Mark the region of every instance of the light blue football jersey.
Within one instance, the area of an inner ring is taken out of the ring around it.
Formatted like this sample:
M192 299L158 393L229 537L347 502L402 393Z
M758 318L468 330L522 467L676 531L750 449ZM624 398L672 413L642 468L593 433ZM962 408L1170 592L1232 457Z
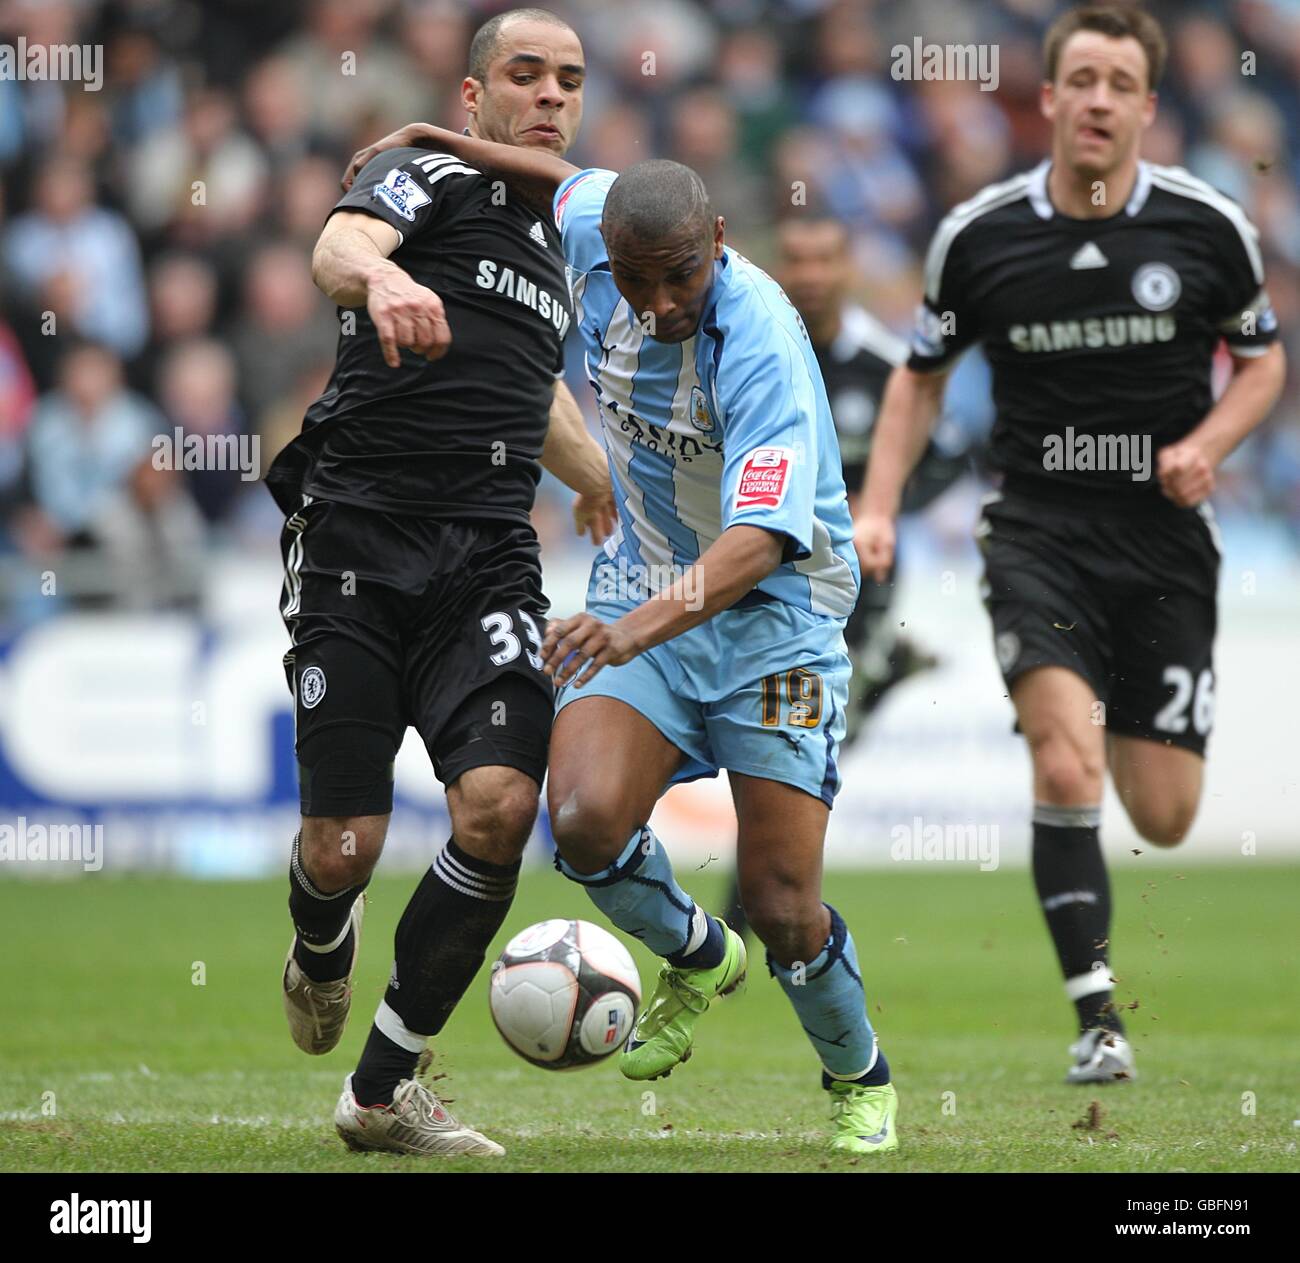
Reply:
M757 586L762 593L813 614L843 621L854 607L860 579L836 436L822 377L802 320L775 280L729 247L716 269L697 334L682 344L661 343L648 336L614 283L599 226L606 196L618 173L591 168L574 175L556 191L554 209L572 279L575 319L584 342L588 375L596 394L619 514L620 528L604 547L609 558L652 592L667 587L731 525L752 524L788 538L783 563Z

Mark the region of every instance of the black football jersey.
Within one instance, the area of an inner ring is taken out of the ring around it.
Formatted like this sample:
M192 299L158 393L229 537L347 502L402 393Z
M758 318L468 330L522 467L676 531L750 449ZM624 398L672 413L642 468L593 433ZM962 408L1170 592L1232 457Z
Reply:
M446 355L434 363L403 349L399 369L386 366L367 308L342 309L335 367L325 392L308 408L301 433L276 459L266 479L285 513L296 511L303 494L383 511L462 520L487 518L528 521L540 473L539 461L572 310L567 269L559 239L549 216L539 216L508 190L448 154L408 148L382 152L367 165L334 210L361 211L397 228L403 240L390 258L417 282L440 295L453 340Z
M843 309L839 333L831 343L813 347L821 369L838 438L846 490L851 494L862 492L876 419L892 369L908 360L908 345L860 305L851 304ZM931 440L904 490L901 507L905 513L923 509L965 471L969 462L963 457L944 454Z
M849 305L842 311L839 332L833 341L813 348L822 372L838 440L846 487L851 494L861 489L876 417L890 372L907 358L907 345L861 306Z
M1182 169L1141 162L1132 195L1118 214L1084 221L1057 213L1047 193L1048 161L1032 171L987 188L949 213L935 233L926 262L924 300L919 312L908 366L919 372L939 370L970 344L981 342L992 370L996 420L991 438L990 463L1005 474L1006 488L1086 508L1152 511L1172 508L1156 479L1156 453L1187 435L1211 409L1211 357L1221 337L1236 356L1262 355L1276 336L1276 321L1267 298L1257 232L1237 203Z

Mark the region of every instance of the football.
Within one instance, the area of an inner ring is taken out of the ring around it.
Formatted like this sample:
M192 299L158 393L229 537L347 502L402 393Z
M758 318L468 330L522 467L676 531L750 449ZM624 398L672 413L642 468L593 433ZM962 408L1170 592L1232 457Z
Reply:
M512 938L492 968L489 997L493 1022L508 1045L532 1065L551 1070L575 1069L596 1064L624 1045L635 1021L641 995L640 977L630 953L613 935L586 921L554 919L534 924Z

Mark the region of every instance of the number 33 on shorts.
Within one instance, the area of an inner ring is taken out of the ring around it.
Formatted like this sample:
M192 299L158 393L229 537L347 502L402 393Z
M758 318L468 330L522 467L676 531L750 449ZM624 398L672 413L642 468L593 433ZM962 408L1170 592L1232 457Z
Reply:
M525 653L529 665L541 672L543 665L539 652L542 642L542 636L534 616L521 609L513 612L499 611L482 616L481 625L490 638L489 658L492 664L499 667L505 666L517 659L521 652ZM521 630L531 648L525 649L516 628Z

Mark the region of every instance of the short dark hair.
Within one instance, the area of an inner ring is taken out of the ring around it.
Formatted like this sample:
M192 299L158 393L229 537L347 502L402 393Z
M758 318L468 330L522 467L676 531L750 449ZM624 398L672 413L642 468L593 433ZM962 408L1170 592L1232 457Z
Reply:
M606 197L601 222L608 232L628 232L651 241L657 241L684 227L705 237L711 232L715 217L704 182L692 168L670 160L652 159L635 164L616 179Z
M1132 37L1141 45L1147 61L1149 92L1154 90L1162 75L1167 55L1167 43L1162 29L1157 19L1134 4L1110 3L1082 6L1068 10L1051 25L1043 41L1046 79L1055 82L1062 50L1070 37L1081 31L1092 31L1114 39Z
M478 29L472 39L469 52L469 76L485 84L490 64L500 49L502 28L514 20L540 22L571 30L570 24L553 12L539 8L520 8L506 11L491 18Z
M788 229L814 230L830 226L837 231L846 249L848 248L852 238L852 234L847 223L842 219L828 211L817 209L812 209L800 214L787 215L777 222L778 239Z

